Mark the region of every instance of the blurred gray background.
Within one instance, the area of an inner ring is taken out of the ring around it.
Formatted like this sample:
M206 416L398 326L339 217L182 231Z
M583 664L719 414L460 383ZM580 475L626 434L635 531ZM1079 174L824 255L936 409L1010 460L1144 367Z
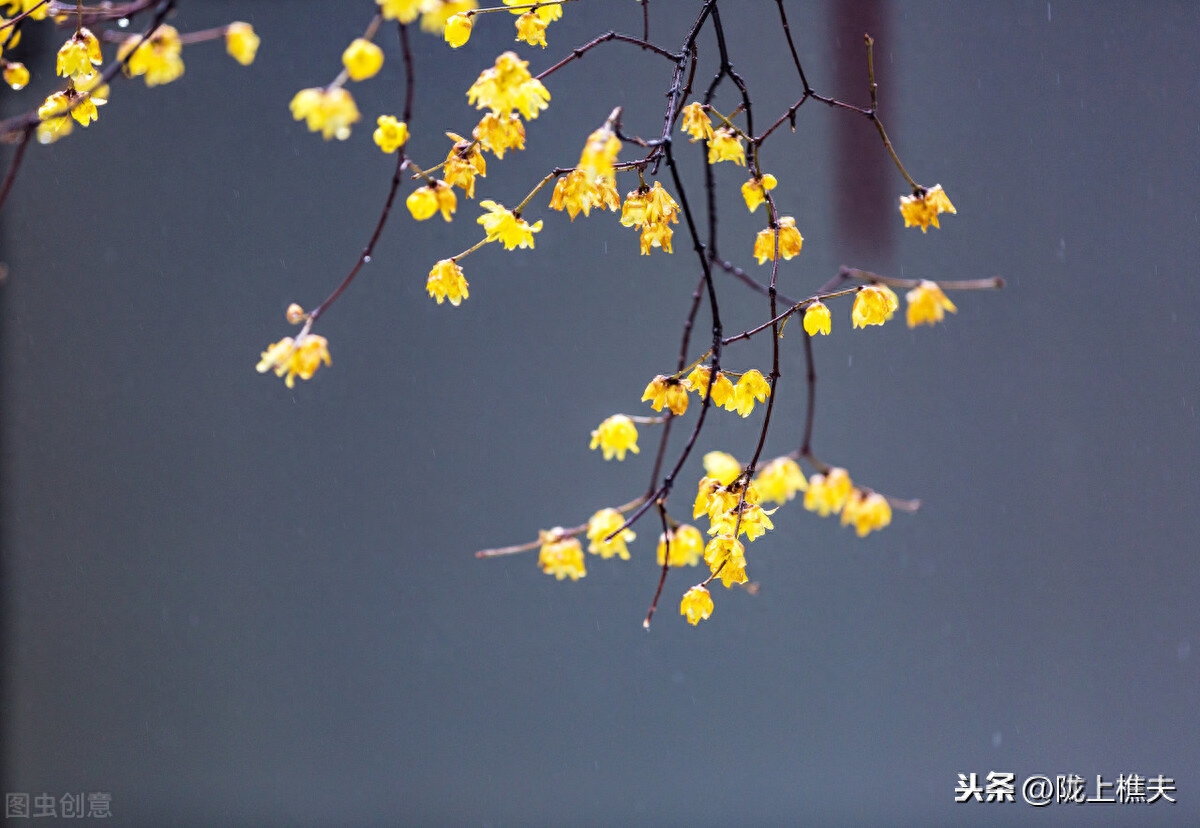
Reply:
M650 376L672 369L696 266L681 226L674 256L638 257L636 235L608 215L569 222L537 198L527 215L547 221L534 252L486 249L464 261L472 297L457 310L424 295L428 267L475 240L477 206L461 198L456 222L415 224L400 208L359 280L320 323L335 363L292 391L253 370L261 349L286 334L285 305L315 306L348 270L376 222L393 164L369 140L376 114L399 111L400 55L391 26L379 37L389 58L381 77L353 88L365 117L347 143L326 143L289 117L294 91L328 82L373 11L371 2L184 2L173 22L183 31L249 19L264 39L256 64L240 68L215 43L185 48L186 76L163 89L118 81L98 123L49 148L32 146L3 216L3 730L4 791L111 791L115 824L132 825L1180 825L1200 822L1200 565L1197 560L1200 195L1199 9L1194 3L955 2L787 4L802 59L816 89L866 102L860 25L875 29L882 111L901 156L919 182L943 184L960 212L926 235L903 228L893 202L905 190L865 121L812 104L762 151L780 203L806 236L803 254L781 267L781 290L802 297L847 263L913 278L1006 277L1005 292L953 295L960 312L935 328L850 330L848 302L834 305L834 335L818 341L817 451L867 485L926 504L868 540L791 504L775 514L776 531L749 549L758 595L718 589L714 617L693 630L676 612L696 573L673 574L651 632L640 625L656 581L653 520L639 524L633 562L589 560L586 580L558 584L525 556L477 562L474 549L523 541L640 494L648 478L655 436L643 428L641 457L608 465L587 448L589 431L612 412L645 413L638 396ZM657 134L670 66L632 47L612 43L549 79L551 108L529 127L527 151L490 164L478 195L513 205L550 166L573 164L584 138L618 104L632 133ZM462 93L512 38L511 17L488 15L457 54L429 34L414 37L418 86L411 152L427 166L478 119ZM953 804L958 772L1084 775L1174 777L1178 805ZM732 52L765 123L799 96L771 2L722 2ZM548 30L549 50L517 47L536 72L604 29L641 31L634 0L583 0ZM783 374L767 458L796 447L805 402L799 328L783 339ZM747 215L736 192L745 172L721 165L721 251L745 265L763 214ZM699 444L749 458L760 421L721 415ZM719 274L727 331L763 321L766 301ZM698 3L653 0L651 37L676 49ZM35 91L3 97L8 114L34 105L58 40L29 38ZM701 203L700 149L679 143L692 200ZM731 367L768 366L767 342L730 349ZM683 517L701 470L691 462L672 505ZM705 80L717 51L709 33L700 42Z

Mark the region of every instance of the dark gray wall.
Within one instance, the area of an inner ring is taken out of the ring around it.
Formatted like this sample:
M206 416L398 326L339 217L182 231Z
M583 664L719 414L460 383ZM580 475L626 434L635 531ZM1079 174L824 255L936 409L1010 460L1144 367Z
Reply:
M4 215L3 362L4 791L110 790L119 825L957 824L1195 824L1200 814L1197 511L1200 200L1197 6L1190 3L900 3L887 5L878 74L896 145L917 178L944 184L960 211L926 236L910 229L874 243L836 223L838 113L805 105L797 133L768 143L763 159L807 239L802 255L780 269L783 290L803 296L845 263L940 279L1004 275L1008 291L955 296L960 312L937 329L851 331L845 302L819 352L818 450L868 484L927 504L866 541L791 504L775 515L777 531L750 549L760 595L719 591L715 617L691 630L674 609L692 575L673 577L652 632L640 627L655 581L652 522L640 525L632 563L590 561L586 580L561 585L538 572L533 556L476 562L473 549L522 540L638 494L651 457L609 465L587 450L588 431L613 411L635 412L647 378L672 367L696 264L680 234L674 256L637 257L636 237L609 216L570 223L538 201L529 214L547 219L534 253L487 249L465 261L472 298L456 310L423 295L428 266L473 241L475 206L464 201L454 225L396 217L360 280L322 322L335 364L293 391L253 370L260 348L287 332L283 307L315 304L349 268L374 224L392 168L361 124L346 144L325 143L289 119L290 95L331 78L343 46L370 17L370 3L192 3L174 21L184 30L250 18L264 39L258 63L244 70L213 45L187 48L185 78L161 90L120 82L98 124L50 148L32 147ZM615 44L551 79L552 108L530 127L527 153L492 165L480 193L512 205L551 164L572 164L584 136L620 103L631 131L657 132L666 64ZM957 772L991 772L1175 777L1178 806L953 805ZM511 37L510 22L489 18L459 54L419 36L413 154L428 164L475 120L461 93ZM724 3L732 47L762 112L779 111L798 95L767 3ZM535 70L603 28L638 29L637 4L587 1L568 6ZM811 81L829 90L841 55L827 8L789 4ZM803 407L801 337L789 330L769 456L795 447ZM737 204L741 170L717 170L728 204L721 249L747 263L755 218ZM389 31L384 77L354 88L366 117L397 108L398 49ZM730 330L762 321L765 303L727 278L719 284ZM758 426L721 417L701 445L750 456ZM656 38L675 45L696 3L653 1ZM737 358L766 366L765 342ZM698 183L697 148L680 149Z

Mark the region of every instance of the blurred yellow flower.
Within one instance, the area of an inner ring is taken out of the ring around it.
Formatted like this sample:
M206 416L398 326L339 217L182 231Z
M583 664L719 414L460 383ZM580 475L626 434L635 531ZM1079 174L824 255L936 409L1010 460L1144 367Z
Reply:
M682 597L680 607L680 614L686 616L688 623L694 626L698 625L700 621L708 619L714 610L714 603L708 590L703 586L697 585L688 590Z
M943 320L945 311L956 313L956 307L946 296L938 284L927 280L923 280L906 294L907 306L906 316L908 328L914 328L923 324L933 325Z
M617 509L607 508L597 512L589 519L587 527L587 536L590 541L588 551L599 555L604 559L608 559L616 555L625 561L631 558L626 544L636 538L636 534L627 527L607 541L605 539L621 527L626 520Z
M342 62L351 80L358 81L365 80L375 76L383 66L384 56L382 49L376 44L362 37L354 39L342 54Z
M249 65L253 63L261 41L251 25L245 22L233 22L226 29L225 40L227 53L242 65Z
M605 460L611 460L615 455L618 461L624 461L626 452L640 453L637 444L638 434L636 426L630 418L620 413L605 419L591 434L590 449L601 448Z

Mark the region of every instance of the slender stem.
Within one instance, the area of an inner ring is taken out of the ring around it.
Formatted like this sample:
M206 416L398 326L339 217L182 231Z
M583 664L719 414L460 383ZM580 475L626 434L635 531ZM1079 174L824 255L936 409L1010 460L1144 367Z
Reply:
M658 507L662 523L665 546L661 573L653 599L643 622L644 629L649 630L653 616L656 611L665 583L669 568L670 556L670 548L672 541L672 533L669 527L665 507L660 499Z
M609 31L572 50L571 54L535 76L539 81L556 72L571 62L580 59L588 52L600 45L613 40L632 44L660 55L678 63L683 60L681 56L654 44L645 39L622 34L613 31Z
M15 180L26 150L36 127L28 124L22 131L15 151L3 181L0 185L0 207L4 204Z

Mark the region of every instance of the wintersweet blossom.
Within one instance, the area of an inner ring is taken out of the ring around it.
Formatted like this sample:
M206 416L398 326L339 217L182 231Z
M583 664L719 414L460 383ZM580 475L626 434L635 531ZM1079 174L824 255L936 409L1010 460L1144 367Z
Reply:
M498 115L507 115L517 110L527 119L536 119L540 111L548 107L550 94L543 84L528 72L528 61L523 61L513 52L509 51L498 56L493 66L483 71L467 92L468 102L478 109L488 108Z
M560 526L552 529L539 531L539 541L541 545L539 554L538 565L546 574L553 575L559 580L569 577L573 582L587 575L581 543L576 537L565 537L565 530Z
M747 207L751 212L755 212L758 206L766 202L766 193L777 186L777 179L772 175L768 173L759 178L752 178L742 185L741 192Z
M820 301L816 301L807 307L803 319L803 326L806 333L810 336L814 336L818 334L827 335L831 333L831 314L827 306Z
M680 524L670 533L669 542L669 567L696 566L701 561L705 543L702 533L696 527L686 524ZM668 535L660 534L656 552L658 565L662 566L668 555Z
M807 510L816 512L823 517L840 512L850 496L854 486L845 468L834 467L824 474L814 474L808 481L809 485L805 495L804 505Z
M467 198L474 198L475 176L486 177L486 163L478 142L468 140L452 132L446 132L447 136L456 142L447 155L444 166L445 181L452 186L456 185L463 189Z
M712 384L711 401L716 405L733 411L734 404L735 388L731 380L722 372L718 371L716 375L716 381ZM703 399L709 388L711 369L708 365L698 365L683 381L689 389L694 391Z
M698 625L700 621L708 619L714 610L714 604L710 593L704 586L698 585L688 590L682 597L680 607L680 614L686 616L688 623L694 626Z
M59 48L56 59L56 75L75 79L89 76L95 71L94 67L103 64L103 58L99 41L93 33L85 27L81 27Z
M919 226L924 234L930 225L940 229L938 215L942 213L956 214L956 210L939 183L938 184L931 188L920 189L909 196L901 196L899 208L905 223L905 227Z
M440 210L445 221L450 223L453 214L456 210L457 200L452 188L444 180L436 180L432 183L418 188L406 198L406 205L413 217L419 221L423 221L431 217Z
M310 380L322 362L326 365L331 365L331 361L326 338L313 334L307 334L294 341L292 337L287 337L269 346L262 354L256 369L259 373L274 371L277 376L284 377L287 388L293 388L296 376L304 380Z
M727 127L721 127L714 131L713 136L709 139L708 148L708 161L709 165L724 161L731 161L740 166L745 166L745 153L740 139L736 135L733 130Z
M737 413L743 417L748 417L753 410L755 402L765 402L771 391L771 387L760 371L752 369L742 375L734 389L734 403Z
M587 536L590 541L588 551L599 555L604 559L609 559L615 555L625 561L631 558L626 544L636 538L636 534L628 528L618 531L625 522L625 518L617 509L606 508L597 512L589 519L587 527ZM611 535L611 539L605 540Z
M444 40L453 48L459 48L467 43L472 33L474 16L466 13L455 13L446 20L443 30Z
M652 408L656 411L662 411L664 406L668 407L674 415L679 416L686 412L688 404L687 390L679 379L658 374L647 386L642 397L642 401L651 401Z
M945 310L955 314L957 308L946 296L938 284L927 280L923 280L906 294L907 306L906 316L908 328L914 328L923 324L933 325L944 320Z
M516 40L532 45L538 45L545 49L547 45L545 31L549 22L533 11L529 11L519 17L516 23L517 36Z
M151 36L138 46L141 36L129 36L118 48L118 60L127 60L123 69L127 77L143 76L148 88L174 81L184 73L185 68L181 58L182 43L178 31L168 24L161 24Z
M743 466L738 460L728 453L719 451L710 451L704 455L702 462L707 477L716 480L723 486L727 486L740 477L743 471Z
M892 317L899 304L898 296L887 286L873 284L861 287L855 297L852 309L852 320L854 328L861 328L871 325L882 325Z
M638 434L636 426L630 418L622 414L616 414L605 419L591 434L590 449L601 448L605 460L611 460L615 455L618 461L624 461L627 450L636 454L640 452L637 443Z
M779 219L779 252L784 260L789 260L800 252L804 241L802 236L796 227L794 217L784 216ZM775 231L769 227L757 233L753 253L760 265L769 259L773 260L775 256Z
M694 102L682 108L682 123L681 130L689 135L689 139L692 143L702 140L707 140L713 137L713 130L711 120L700 103Z
M500 115L493 113L487 113L473 130L473 137L477 139L483 148L502 159L507 150L513 148L523 151L525 144L525 128L520 116L515 113Z
M226 27L225 40L227 53L242 65L246 66L253 63L261 41L251 24L239 21L230 24Z
M464 276L462 268L452 259L445 259L437 262L433 267L428 275L426 288L429 295L436 300L439 305L444 301L448 299L452 306L459 306L463 300L469 298L469 285Z
M878 531L890 524L892 517L891 507L887 499L881 494L874 492L867 494L855 488L844 505L842 511L841 522L843 526L854 524L858 537L865 537L872 531Z
M488 241L500 241L507 251L516 248L534 248L534 235L542 229L544 223L540 220L531 225L501 204L488 200L482 200L479 205L488 211L476 221L484 227Z
M377 128L373 134L373 140L385 154L395 152L408 141L409 135L407 124L390 115L380 115L377 120Z
M797 492L805 491L808 487L808 482L798 464L791 457L783 456L775 459L764 465L759 471L754 481L764 500L774 502L781 505L793 499Z
M384 63L384 55L382 50L378 45L367 39L360 37L352 41L342 54L342 61L347 73L351 80L358 81L366 80L377 75Z
M313 132L320 132L325 141L335 137L339 140L345 140L351 135L351 125L360 120L361 116L351 93L343 87L323 88L316 87L300 90L293 98L290 104L290 109L295 120L304 120L308 129Z

